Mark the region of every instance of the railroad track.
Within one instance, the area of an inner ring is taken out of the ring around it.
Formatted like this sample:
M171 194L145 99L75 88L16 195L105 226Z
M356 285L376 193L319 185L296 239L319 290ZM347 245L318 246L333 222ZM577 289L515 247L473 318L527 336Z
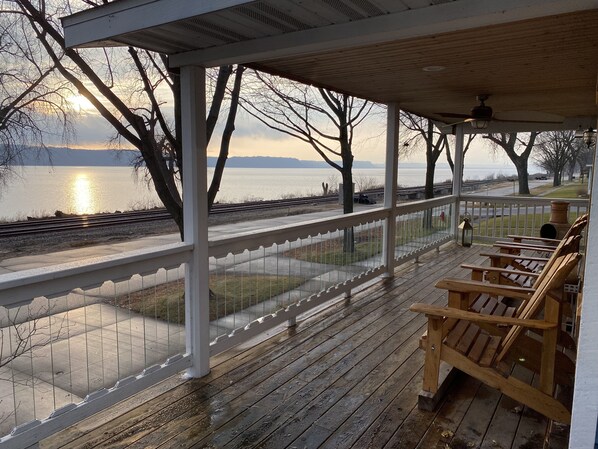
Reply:
M60 231L77 230L119 225L172 219L170 214L164 209L156 209L154 210L99 214L60 218L34 219L20 222L0 223L0 238ZM320 203L333 202L337 200L337 195L327 195L329 196L253 202L234 204L215 204L212 209L211 214L219 214L240 212L245 211L264 210Z
M20 222L0 223L0 238L7 237L73 230L81 230L94 228L172 219L170 214L164 209L156 209L154 210L99 214L60 218L36 219ZM275 200L258 201L234 204L215 204L210 212L212 215L247 211L264 210L297 206L336 202L338 198L337 193L332 195ZM423 191L423 187L398 188L399 195L408 195ZM371 197L383 194L383 188L373 189L363 192ZM435 189L451 187L449 183L435 184ZM482 182L468 182L467 185L474 185Z

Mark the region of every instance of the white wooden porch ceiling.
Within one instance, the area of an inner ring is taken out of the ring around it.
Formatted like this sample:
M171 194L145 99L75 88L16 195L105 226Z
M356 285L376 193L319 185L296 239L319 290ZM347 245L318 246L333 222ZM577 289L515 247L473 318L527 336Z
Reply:
M73 46L132 45L169 54L175 65L193 64L210 65L239 62L296 80L341 91L383 103L398 102L402 108L440 121L453 122L437 112L469 113L477 94L491 94L488 103L496 112L527 111L555 114L568 118L568 125L595 123L598 64L598 0L502 0L203 0L118 0L106 6L74 15L63 20L67 42ZM442 66L444 70L433 72L423 70L430 66Z

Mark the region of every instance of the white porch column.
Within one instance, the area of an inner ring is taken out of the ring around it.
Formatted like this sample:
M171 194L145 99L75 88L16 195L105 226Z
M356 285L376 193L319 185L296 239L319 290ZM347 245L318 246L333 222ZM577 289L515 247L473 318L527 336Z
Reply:
M457 238L457 228L459 224L460 208L460 202L459 198L461 194L463 178L463 165L464 157L463 153L464 143L464 139L463 124L458 124L456 127L456 135L455 150L454 163L453 186L452 193L456 198L454 204L455 209L452 218L451 230L454 237Z
M186 337L186 348L188 353L192 355L193 365L188 371L189 377L200 377L209 373L209 294L208 223L207 193L206 116L205 83L205 68L193 66L183 66L181 70L181 106L182 128L183 172L184 242L194 244L192 259L186 266L185 291Z
M598 289L598 241L598 198L593 194L596 190L597 186L594 181L597 176L592 176L590 180L591 184L590 209L590 220L587 231L584 277L582 313L579 333L572 416L569 445L570 449L594 448L596 439L598 416L598 344ZM593 167L598 167L598 153L595 149Z
M387 112L386 150L385 171L384 208L389 210L389 217L385 224L384 235L383 259L386 266L386 276L390 277L394 276L395 260L396 218L397 188L398 157L399 121L399 116L400 110L397 103L388 104Z

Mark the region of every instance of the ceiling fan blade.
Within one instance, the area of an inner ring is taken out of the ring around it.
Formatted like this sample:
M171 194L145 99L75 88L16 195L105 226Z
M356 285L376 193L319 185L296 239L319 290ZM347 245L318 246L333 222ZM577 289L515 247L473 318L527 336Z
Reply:
M536 111L503 111L495 113L493 119L497 121L508 122L512 122L543 123L547 124L554 123L554 124L563 123L565 117L555 114Z
M469 123L473 121L475 121L476 120L470 117L460 121L452 123L441 125L441 127L450 127L464 123Z
M449 118L462 118L464 119L472 117L468 114L453 113L447 112L439 112L434 114L437 115Z

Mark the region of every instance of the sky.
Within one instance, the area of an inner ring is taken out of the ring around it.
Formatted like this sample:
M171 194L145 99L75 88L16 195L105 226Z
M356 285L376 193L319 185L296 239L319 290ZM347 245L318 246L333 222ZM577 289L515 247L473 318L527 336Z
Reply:
M230 156L264 156L291 157L303 160L319 160L320 156L307 144L295 138L270 129L243 111L239 110L230 149ZM74 135L65 141L60 133L50 137L47 143L54 146L67 146L71 148L90 149L104 149L109 147L114 134L113 129L99 114L87 100L79 96L68 98L73 110ZM385 114L379 114L361 124L352 147L356 160L383 164L385 160ZM478 138L466 155L465 164L485 165L492 164L503 166L512 165L506 155L494 155L484 140ZM208 155L216 156L218 152L220 130L217 128L208 150ZM425 153L418 151L408 157L400 159L404 162L425 162ZM439 163L446 163L446 158L441 156Z

